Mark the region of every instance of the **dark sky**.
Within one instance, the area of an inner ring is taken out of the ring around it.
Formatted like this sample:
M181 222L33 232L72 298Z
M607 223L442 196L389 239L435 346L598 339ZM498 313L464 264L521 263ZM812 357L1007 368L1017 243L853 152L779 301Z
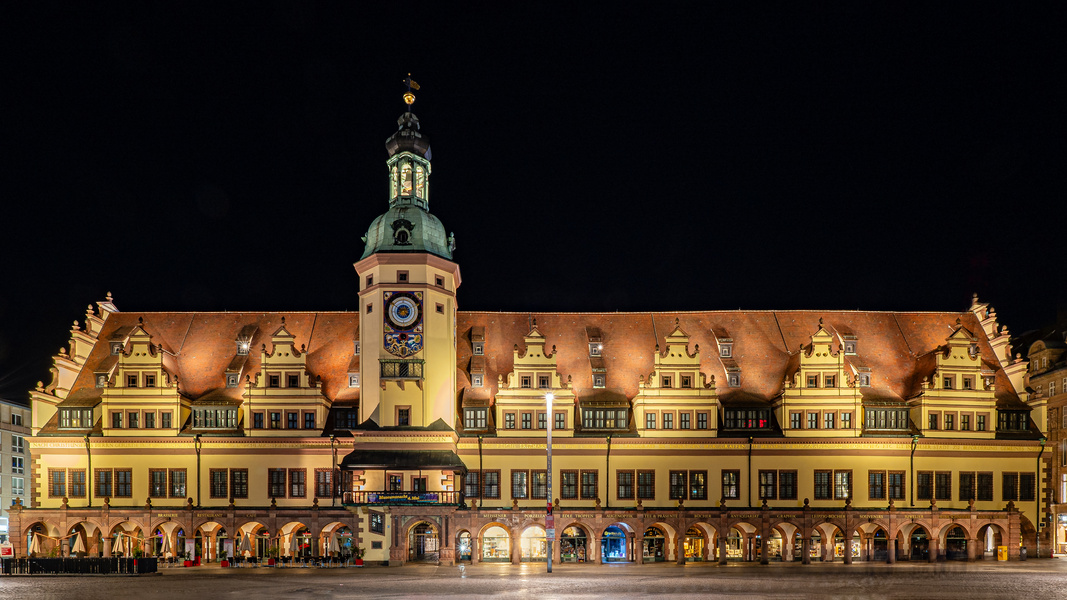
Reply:
M349 310L356 307L357 283L351 264L360 257L365 227L387 207L384 139L393 133L403 107L401 79L410 71L422 87L414 108L433 144L432 210L457 237L461 309L566 311L732 309L964 310L976 291L1016 333L1046 324L1064 307L1067 271L1064 267L1064 14L1026 3L971 4L823 3L808 6L692 3L380 3L81 3L34 2L0 7L5 51L0 127L4 216L0 248L0 396L22 399L34 381L46 378L51 355L66 342L71 321L111 290L120 310Z

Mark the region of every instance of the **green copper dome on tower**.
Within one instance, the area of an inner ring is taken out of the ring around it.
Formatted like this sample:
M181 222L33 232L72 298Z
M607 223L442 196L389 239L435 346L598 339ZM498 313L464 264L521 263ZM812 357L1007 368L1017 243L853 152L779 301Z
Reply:
M387 166L389 177L389 210L375 219L371 224L364 238L366 245L362 258L378 253L429 253L450 260L454 249L454 238L447 235L439 219L429 212L429 178L431 171L431 153L429 141L421 132L418 118L410 111L410 103L415 100L410 88L418 89L409 78L409 90L404 96L409 108L398 120L399 129L385 141L388 155Z

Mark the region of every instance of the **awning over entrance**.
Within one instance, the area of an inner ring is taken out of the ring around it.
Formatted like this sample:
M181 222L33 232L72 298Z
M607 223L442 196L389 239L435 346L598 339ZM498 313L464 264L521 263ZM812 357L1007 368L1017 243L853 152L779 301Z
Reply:
M341 468L414 470L421 469L441 469L462 470L466 469L462 461L454 451L448 450L422 450L416 451L380 450L356 450L344 457L340 464Z

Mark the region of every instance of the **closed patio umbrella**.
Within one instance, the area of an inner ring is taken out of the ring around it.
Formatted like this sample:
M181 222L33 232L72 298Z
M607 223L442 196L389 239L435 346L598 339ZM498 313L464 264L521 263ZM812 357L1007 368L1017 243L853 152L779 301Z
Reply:
M298 547L298 539L295 531L289 535L289 552L290 556L295 557L297 553Z
M251 553L252 549L249 535L246 531L241 537L239 549L239 553L243 556L245 552Z
M29 555L40 553L41 549L40 544L37 533L33 533L30 546L28 552Z
M71 552L76 553L86 553L86 548L81 536L75 533L73 547L71 548Z
M339 547L338 538L336 533L331 533L329 540L328 549L328 553L334 554L339 552L340 548Z
M170 536L165 534L163 536L161 547L161 553L165 557L169 558L172 553L171 548Z

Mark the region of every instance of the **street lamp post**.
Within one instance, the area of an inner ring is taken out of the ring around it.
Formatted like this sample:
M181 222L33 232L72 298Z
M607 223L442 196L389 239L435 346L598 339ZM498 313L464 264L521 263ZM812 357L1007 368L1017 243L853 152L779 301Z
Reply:
M547 416L547 437L546 450L547 454L546 491L547 506L545 523L547 548L547 572L552 574L553 545L555 534L552 495L552 431L554 422L553 405L554 395L551 391L546 394Z

